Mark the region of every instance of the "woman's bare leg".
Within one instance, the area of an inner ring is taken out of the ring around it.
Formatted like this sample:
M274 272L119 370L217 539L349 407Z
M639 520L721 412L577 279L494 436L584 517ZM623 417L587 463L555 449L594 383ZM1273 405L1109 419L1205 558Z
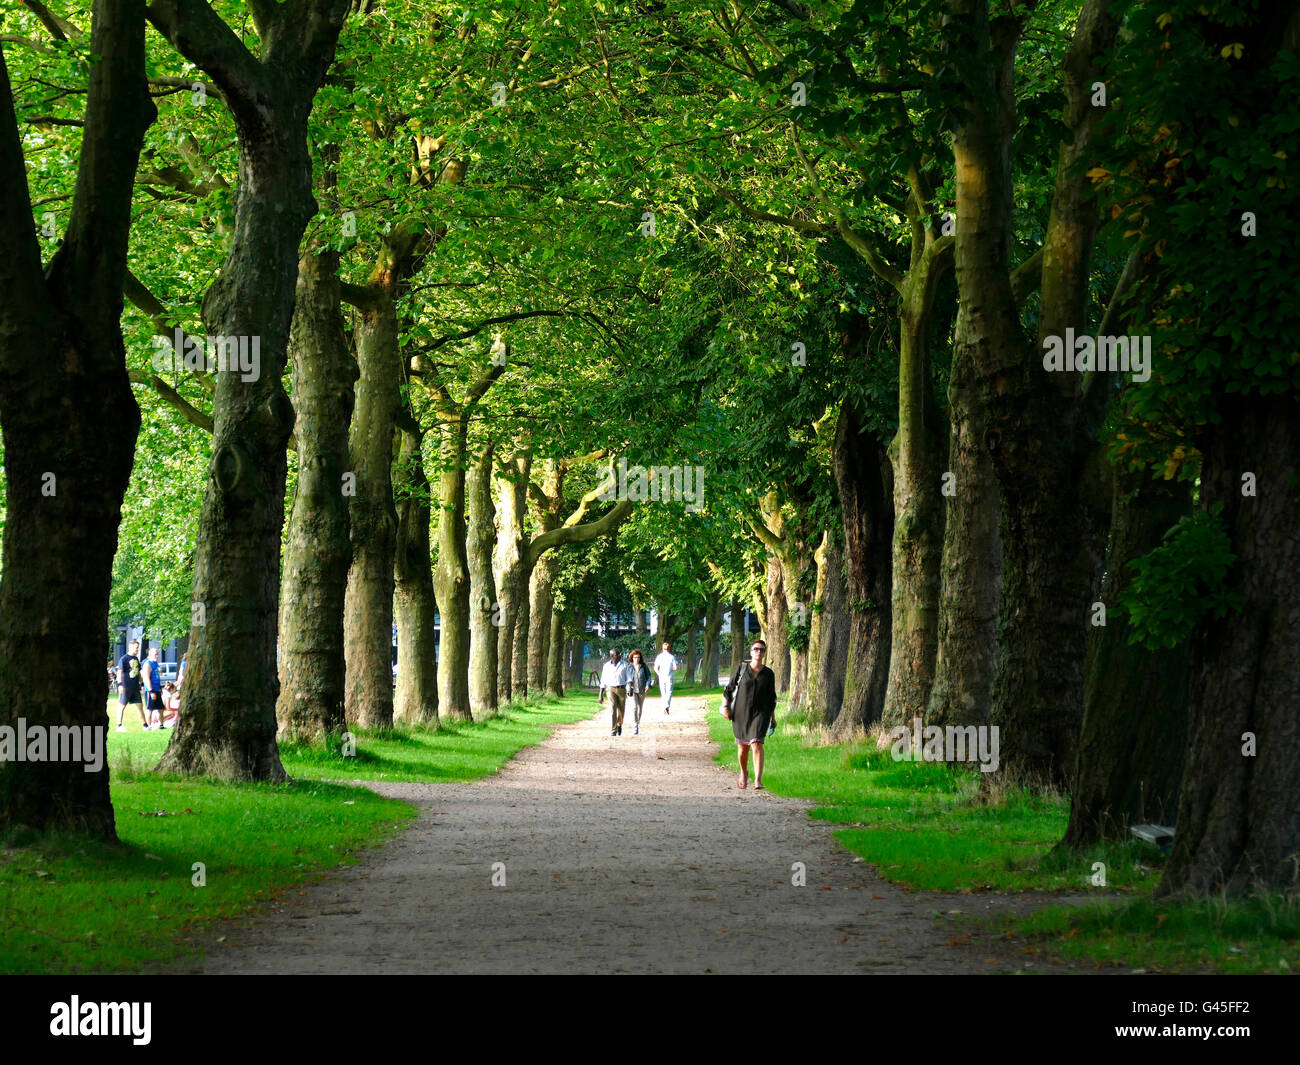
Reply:
M755 786L761 786L764 763L764 745L760 742L756 742L752 744L753 750Z
M738 743L738 759L742 777L747 780L748 778L748 745L743 743Z

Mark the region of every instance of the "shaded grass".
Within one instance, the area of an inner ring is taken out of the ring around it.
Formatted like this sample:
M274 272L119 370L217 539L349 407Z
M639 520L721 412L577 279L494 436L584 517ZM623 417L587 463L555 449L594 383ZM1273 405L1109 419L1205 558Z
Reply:
M1216 899L1197 902L1164 903L1145 897L1121 903L1098 903L1081 907L1051 907L1017 919L1004 918L997 924L1014 930L1016 935L1051 943L1053 951L1074 960L1160 971L1210 970L1236 974L1282 974L1300 971L1300 898L1263 894L1239 901Z

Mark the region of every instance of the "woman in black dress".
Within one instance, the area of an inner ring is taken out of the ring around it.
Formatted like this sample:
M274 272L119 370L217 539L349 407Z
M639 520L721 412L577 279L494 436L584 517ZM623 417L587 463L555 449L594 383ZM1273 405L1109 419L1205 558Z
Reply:
M753 748L755 789L761 789L764 760L764 740L769 731L775 727L775 679L772 670L764 665L766 643L757 639L750 647L750 661L741 667L725 689L723 699L723 714L733 722L733 734L737 742L740 773L737 787L743 789L747 786L749 749Z

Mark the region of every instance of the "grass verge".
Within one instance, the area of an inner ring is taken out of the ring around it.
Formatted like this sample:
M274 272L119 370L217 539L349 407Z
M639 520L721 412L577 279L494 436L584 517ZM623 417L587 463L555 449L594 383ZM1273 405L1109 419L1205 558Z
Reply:
M127 719L128 732L108 731L112 797L121 846L107 846L76 837L10 838L0 848L0 973L124 972L171 960L189 951L185 938L215 921L248 912L262 902L316 878L325 869L354 862L358 851L390 836L415 814L413 806L326 779L467 782L493 774L522 748L542 742L555 725L588 718L599 709L593 693L579 692L561 699L515 704L483 722L446 724L436 731L357 732L355 757L344 757L337 747L284 745L281 759L294 782L288 785L226 784L153 775L171 732L141 732L138 719ZM195 863L202 863L202 886L197 886ZM115 723L116 701L109 702L110 722Z
M1100 846L1072 855L1052 852L1068 822L1068 797L1039 795L1022 789L982 789L978 771L935 763L894 762L889 749L878 750L872 741L832 745L800 715L787 714L783 699L777 705L778 733L769 743L763 784L776 794L807 799L819 804L809 815L842 826L834 835L887 879L908 889L954 892L1104 892L1108 896L1088 905L1050 907L1024 916L982 921L1048 947L1052 953L1079 962L1156 971L1216 971L1228 973L1286 973L1300 970L1300 899L1272 894L1241 901L1157 902L1151 897L1163 871L1165 856L1140 841ZM734 770L737 756L730 724L716 711L719 689L694 693L708 696L710 735L722 746L716 761ZM1105 864L1105 888L1092 884L1098 862Z

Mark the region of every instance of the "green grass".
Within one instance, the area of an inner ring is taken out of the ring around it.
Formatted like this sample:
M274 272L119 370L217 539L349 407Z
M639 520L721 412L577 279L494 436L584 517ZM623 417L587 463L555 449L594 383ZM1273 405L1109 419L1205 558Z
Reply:
M764 785L776 794L804 798L820 804L809 815L844 827L834 834L852 851L877 867L886 878L910 889L957 892L1074 891L1096 890L1090 885L1093 861L1106 863L1107 891L1139 891L1155 885L1161 859L1159 854L1139 844L1108 847L1063 859L1049 853L1062 836L1069 815L1066 798L1044 797L1022 789L988 795L978 769L927 762L894 762L890 750L877 750L873 743L827 745L810 734L801 715L790 715L778 704L778 734L768 741ZM731 726L710 704L711 737L724 745L717 761L728 766L737 765Z
M844 827L835 833L845 846L876 867L884 878L910 889L953 892L1104 892L1108 897L1084 906L1056 906L1022 917L980 921L1042 944L1039 951L1097 965L1167 971L1218 971L1228 973L1300 972L1300 898L1273 895L1232 902L1158 903L1152 900L1166 858L1141 841L1099 846L1080 853L1054 853L1068 821L1068 799L1017 790L982 789L978 770L956 769L940 763L897 762L870 743L829 745L797 715L784 713L784 699L778 705L778 733L769 743L763 783L775 793L819 802L809 815ZM717 713L717 689L708 692L711 734L722 746L717 762L735 768L736 752L730 724ZM1095 861L1105 863L1106 887L1091 885Z
M279 752L285 769L293 779L380 780L456 783L473 781L495 773L522 749L544 741L554 726L589 718L600 709L594 692L578 691L563 698L510 704L488 720L470 723L445 721L434 731L399 726L387 731L355 729L355 754L346 757L337 741L329 746L282 743ZM170 731L142 732L137 718L124 734L109 730L108 759L115 779L149 771L160 760L170 738Z
M138 718L125 718L129 732L109 730L108 759L120 846L107 846L75 837L11 838L0 851L0 973L122 972L166 962L193 949L186 938L215 921L248 912L262 902L319 877L322 870L355 861L358 850L393 835L415 811L409 804L381 798L367 789L328 782L323 778L465 782L493 774L521 749L545 740L552 726L591 717L599 708L593 693L580 692L560 700L514 704L486 722L448 725L434 732L404 730L356 735L356 757L343 757L339 750L289 744L281 749L283 764L295 782L287 785L234 785L156 776L152 773L170 738L170 731L141 733ZM204 863L205 886L194 886L194 862ZM116 701L109 703L110 721L115 725Z
M367 790L311 781L285 785L227 785L212 782L138 779L114 783L111 788L121 846L107 846L72 837L50 838L0 851L0 909L5 932L0 944L0 973L43 973L128 971L184 953L183 936L224 917L236 915L313 877L321 869L354 861L356 849L389 836L414 813L411 805L382 798ZM193 885L195 862L203 863L206 886Z
M1020 918L998 922L1020 936L1048 944L1059 955L1099 966L1118 966L1168 972L1209 971L1237 974L1285 974L1300 971L1300 898L1286 898L1274 893L1231 902L1217 899L1200 902L1161 903L1148 898L1078 907L1051 907Z

